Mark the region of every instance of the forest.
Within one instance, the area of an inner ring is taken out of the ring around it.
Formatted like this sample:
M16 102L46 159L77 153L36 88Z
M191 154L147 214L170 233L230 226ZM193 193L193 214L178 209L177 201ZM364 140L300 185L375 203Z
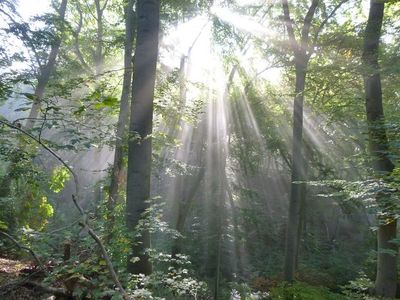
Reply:
M400 299L399 238L397 224L400 211L400 0L0 0L0 146L0 300L60 299L215 300L358 300Z

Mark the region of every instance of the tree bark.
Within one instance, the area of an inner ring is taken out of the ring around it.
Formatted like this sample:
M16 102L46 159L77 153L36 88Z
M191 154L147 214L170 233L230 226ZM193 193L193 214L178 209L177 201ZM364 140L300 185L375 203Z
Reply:
M130 133L128 149L128 165L126 219L128 229L134 231L140 219L142 214L149 206L148 201L150 197L150 184L152 153L152 145L151 138L152 130L153 108L154 91L158 50L159 17L160 9L160 0L139 0L137 3L137 26L136 49L134 61L134 68L130 128L129 133ZM148 255L144 252L150 245L150 236L148 232L144 231L139 239L139 243L133 245L133 255L139 257L140 261L133 263L130 259L128 262L128 271L132 273L137 273L149 274L153 271Z
M364 46L362 60L363 64L365 95L366 99L365 103L368 127L369 143L369 151L372 158L372 166L377 175L380 176L393 172L394 166L388 156L389 147L386 132L384 125L384 115L382 99L382 91L378 58L379 54L379 41L381 34L382 23L384 14L384 1L371 0L368 20L365 33ZM377 272L375 284L375 293L379 296L390 298L394 298L396 294L397 268L397 248L396 244L391 242L396 236L397 221L394 218L390 220L379 220L383 223L378 227L378 249ZM381 202L381 209L385 209L384 204ZM379 195L376 201L380 204ZM384 250L389 250L392 254Z
M320 0L313 0L305 16L299 40L297 42L293 26L293 22L290 17L289 5L287 0L282 0L282 5L284 16L284 21L287 31L289 39L289 45L291 46L294 57L296 82L295 83L295 93L293 111L292 163L291 182L291 189L289 201L289 206L285 247L284 280L290 282L294 280L297 259L299 235L302 233L299 228L300 224L300 217L304 188L298 182L305 180L305 161L303 155L303 111L304 93L306 81L307 68L312 47L309 45L311 24Z
M115 221L113 214L113 210L119 199L119 189L123 180L124 166L123 162L124 152L124 147L126 143L126 137L127 127L129 120L129 110L130 106L129 102L130 98L132 79L133 68L132 61L133 47L135 27L134 6L135 0L126 0L125 7L125 43L123 84L120 102L120 108L117 126L115 148L114 161L111 174L111 180L109 189L108 206L108 219L109 235L108 239L111 238L111 234Z
M297 256L299 228L303 187L297 182L304 180L304 162L302 142L303 128L303 107L307 60L304 60L296 62L296 80L294 104L293 115L293 129L292 154L291 192L290 193L288 218L285 249L284 279L289 282L294 280L294 275L296 266Z

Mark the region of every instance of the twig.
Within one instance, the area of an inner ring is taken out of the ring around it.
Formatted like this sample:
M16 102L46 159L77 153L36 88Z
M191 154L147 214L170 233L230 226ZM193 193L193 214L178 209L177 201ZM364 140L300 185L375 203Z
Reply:
M320 25L316 31L314 35L313 41L312 45L314 46L315 45L320 33L329 20L329 19L333 17L337 10L345 3L349 1L350 0L341 0L333 9L326 18L322 21Z
M59 288L50 287L34 281L17 280L6 284L2 286L1 285L1 289L4 289L10 286L31 286L40 290L45 293L47 293L51 294L55 296L66 297L70 296L66 290Z
M124 299L129 299L128 295L127 295L119 281L118 277L114 269L110 258L109 257L104 245L98 236L91 228L87 226L87 222L86 224L82 223L79 223L79 225L88 230L89 235L93 238L100 248L103 256L107 264L107 268L109 269L109 272L114 282L117 286L122 295L123 295Z
M7 238L13 242L19 249L28 251L35 260L40 267L45 271L46 271L45 267L36 254L32 249L23 245L22 245L15 239L10 235L5 232L1 230L0 231L0 235L1 235Z

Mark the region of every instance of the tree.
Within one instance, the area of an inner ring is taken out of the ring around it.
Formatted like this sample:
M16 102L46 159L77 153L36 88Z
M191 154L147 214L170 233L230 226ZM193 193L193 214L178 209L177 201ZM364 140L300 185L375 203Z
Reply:
M154 90L158 50L158 40L159 24L160 4L160 0L139 0L137 3L137 31L134 64L134 70L132 90L132 96L131 115L129 133L128 156L127 192L126 215L126 221L128 230L134 231L140 220L142 213L145 212L149 205L150 195L150 184L152 153L152 142L151 138L152 130ZM132 251L134 256L138 256L140 260L137 262L128 261L128 271L134 273L151 274L152 268L148 255L144 252L150 245L150 236L148 231L142 232L138 242L133 244Z
M24 41L25 44L29 46L34 54L37 62L37 82L34 93L32 96L33 102L27 121L24 128L29 131L34 127L35 122L39 115L46 87L55 68L56 64L56 60L59 53L62 39L62 34L64 30L64 23L67 4L67 0L62 0L58 11L61 25L60 30L56 35L44 65L42 65L39 55L36 50L34 41L31 38L27 33L26 28L22 28L21 33L21 37ZM7 173L2 179L0 191L0 197L4 197L9 194L13 171L17 162L14 157L13 160L9 166ZM12 16L1 9L0 11L7 15L14 26L18 23Z
M393 171L394 166L388 155L389 146L384 123L384 114L382 100L382 90L378 58L379 56L379 43L384 13L384 1L375 0L371 0L369 14L365 32L363 53L362 57L365 94L365 104L368 127L369 145L369 152L372 158L372 166L377 176L387 175ZM378 240L378 250L377 271L375 285L375 293L380 296L394 298L396 295L397 273L397 245L391 241L396 238L397 224L397 220L392 217L388 219L380 218L377 236ZM378 195L376 200L385 210L384 196Z
M309 34L312 20L319 2L318 0L313 0L304 19L304 22L301 31L301 36L299 40L296 39L289 10L289 5L287 0L282 0L282 4L284 15L284 20L288 35L290 47L294 56L295 74L295 93L293 109L293 123L292 154L291 187L286 238L285 253L284 280L293 282L295 269L298 243L298 239L302 196L302 187L298 182L305 180L304 163L302 140L303 134L303 111L304 93L306 81L307 67L311 54L309 42L310 38Z
M130 106L129 104L131 89L133 68L132 67L132 55L133 49L135 21L134 16L134 0L129 0L125 2L124 14L125 12L125 37L124 48L125 48L124 55L124 70L119 112L116 135L114 161L111 173L111 180L109 190L108 210L109 218L109 229L112 230L114 222L112 211L118 199L119 188L122 180L124 166L123 165L124 150L127 127L129 120L129 110Z
M295 72L295 85L293 111L292 138L291 184L285 248L284 277L285 281L293 281L297 261L299 236L301 232L300 227L300 217L305 196L305 190L304 185L299 182L306 180L306 170L303 146L303 128L304 96L309 62L321 32L337 11L348 0L342 0L332 3L331 10L327 10L327 5L322 5L319 0L313 0L306 13L300 31L300 36L296 39L295 26L290 14L289 5L288 0L282 0L283 20L288 35L288 39L287 43L294 58L293 61ZM312 24L317 8L322 10L321 14L324 18L317 24Z
M25 128L29 130L32 129L39 114L41 106L42 99L44 95L45 89L50 77L54 70L56 64L56 60L60 49L61 43L61 35L55 38L54 43L51 48L46 64L43 66L39 66L39 72L38 81L35 89L34 96L34 100ZM63 0L60 5L59 12L61 22L61 34L64 29L64 22L67 4L67 0Z

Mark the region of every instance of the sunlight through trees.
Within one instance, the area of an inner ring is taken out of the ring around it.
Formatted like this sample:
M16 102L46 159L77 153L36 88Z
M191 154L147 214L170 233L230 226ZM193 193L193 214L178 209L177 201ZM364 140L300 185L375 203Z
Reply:
M0 299L288 299L395 299L399 297L397 220L400 213L400 105L399 82L400 5L398 1L357 0L234 0L230 1L126 0L1 0L0 5L1 38L0 60Z

